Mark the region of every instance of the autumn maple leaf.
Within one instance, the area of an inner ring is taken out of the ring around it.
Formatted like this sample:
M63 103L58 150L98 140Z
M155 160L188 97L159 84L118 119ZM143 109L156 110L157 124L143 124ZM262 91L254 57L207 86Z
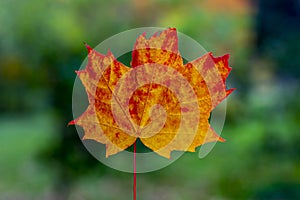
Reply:
M211 52L185 65L178 49L178 40L176 28L169 28L160 33L156 33L147 39L145 34L140 35L136 40L132 54L131 68L117 61L110 51L104 56L88 46L88 62L85 69L76 72L83 84L88 95L89 105L82 115L69 123L81 126L85 133L83 139L91 139L106 145L106 157L115 154L129 147L139 138L143 144L162 156L169 158L172 151L176 150L194 152L196 147L208 142L224 141L209 125L210 112L234 90L232 89L227 90L225 82L231 69L228 65L229 54L221 57L214 57Z

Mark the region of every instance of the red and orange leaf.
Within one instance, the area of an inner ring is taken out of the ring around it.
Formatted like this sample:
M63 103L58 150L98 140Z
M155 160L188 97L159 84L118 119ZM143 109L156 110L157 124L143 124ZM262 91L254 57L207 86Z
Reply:
M195 148L207 142L224 141L209 125L210 112L234 90L227 90L225 82L231 69L228 65L229 54L215 58L212 53L208 53L197 59L184 65L178 49L178 41L176 29L170 28L160 33L156 33L147 39L145 33L138 37L134 46L132 55L131 68L125 66L116 60L112 54L103 55L88 47L88 63L85 69L77 73L85 88L89 99L89 105L86 111L77 119L69 123L82 126L85 132L84 139L92 139L106 145L106 156L112 155L129 147L139 138L143 144L162 156L169 158L172 151L176 150L185 151L195 151Z

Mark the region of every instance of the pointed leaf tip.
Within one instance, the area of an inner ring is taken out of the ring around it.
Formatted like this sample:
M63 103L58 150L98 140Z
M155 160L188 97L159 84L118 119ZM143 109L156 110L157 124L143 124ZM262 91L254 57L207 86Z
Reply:
M232 92L236 90L236 88L232 88L227 90L226 91L226 97L228 97Z
M75 125L76 122L77 121L73 120L69 122L68 125L68 126L73 125Z
M86 43L83 44L86 46L86 47L88 51L89 54L93 49L94 48L92 48Z
M225 139L220 136L218 139L219 142L226 142L226 139Z

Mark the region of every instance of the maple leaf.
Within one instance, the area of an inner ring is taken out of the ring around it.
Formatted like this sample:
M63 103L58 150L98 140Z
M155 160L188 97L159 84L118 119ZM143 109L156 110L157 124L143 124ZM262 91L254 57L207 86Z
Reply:
M196 147L208 142L225 141L212 128L209 124L210 112L234 90L232 89L227 90L225 82L231 69L228 65L229 54L219 57L214 57L212 53L208 53L184 65L178 49L178 40L176 28L169 28L160 33L156 33L147 39L145 34L140 35L136 40L132 54L131 68L124 65L116 60L110 51L104 56L88 46L88 62L85 69L76 72L85 87L88 96L89 106L81 116L69 123L81 126L85 133L83 139L91 139L106 145L106 157L115 154L129 147L139 138L143 144L162 156L169 158L172 151L176 150L194 152Z

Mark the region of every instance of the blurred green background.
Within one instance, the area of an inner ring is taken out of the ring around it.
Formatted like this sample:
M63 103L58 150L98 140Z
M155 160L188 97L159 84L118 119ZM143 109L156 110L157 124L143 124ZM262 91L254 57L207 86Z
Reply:
M0 7L0 156L0 200L55 199L85 200L102 199L106 200L121 199L132 199L132 174L118 172L103 165L92 157L85 149L74 127L65 125L72 119L72 89L75 78L74 70L78 69L87 54L83 42L87 42L92 47L114 34L133 28L149 26L168 27L175 27L181 32L190 36L216 55L231 54L230 63L233 69L228 79L228 86L238 88L228 99L227 116L222 136L227 139L227 143L218 143L210 154L203 159L198 159L197 153L187 153L173 164L159 171L138 175L138 198L143 200L162 199L168 200L231 199L300 199L300 102L300 52L300 0L294 0L232 0L228 1L218 0L139 0L123 1L47 0L43 1L31 0L0 0Z

